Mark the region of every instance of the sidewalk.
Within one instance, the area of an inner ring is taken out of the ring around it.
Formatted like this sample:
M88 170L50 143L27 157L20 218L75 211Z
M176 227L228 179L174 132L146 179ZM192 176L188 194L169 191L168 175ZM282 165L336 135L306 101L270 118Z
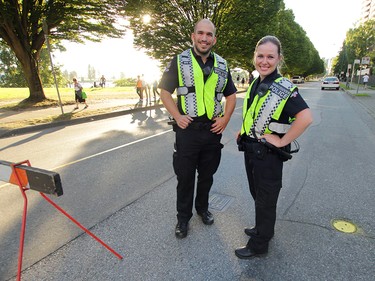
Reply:
M352 83L351 85L351 89L349 90L345 90L348 94L356 100L357 100L359 104L364 107L369 114L375 119L375 90L371 88L365 89L364 90L363 85L359 85L358 89L358 84Z

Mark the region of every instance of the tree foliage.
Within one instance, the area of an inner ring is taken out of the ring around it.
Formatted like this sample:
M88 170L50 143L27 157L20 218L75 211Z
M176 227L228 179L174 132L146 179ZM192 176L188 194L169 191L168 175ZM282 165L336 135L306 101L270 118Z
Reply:
M116 22L121 13L124 2L117 0L42 0L37 1L25 0L8 0L6 1L0 1L0 36L7 46L11 48L21 65L25 79L30 91L29 99L38 101L45 99L38 67L38 63L41 57L41 51L44 44L46 35L57 41L64 39L76 42L81 42L84 40L99 41L104 37L119 37L124 33L124 29Z
M222 25L218 27L219 42L217 48L218 53L222 55L235 66L248 70L250 73L253 69L253 57L255 45L260 38L266 35L274 35L278 25L277 21L271 20L275 18L283 3L281 0L255 0L251 1L235 0L231 8L222 23Z
M0 39L0 87L27 87L26 81L22 72L20 64L14 54L9 47L7 47Z
M309 74L323 71L323 64L316 50L301 27L294 20L294 15L289 11L285 11L285 6L282 0L205 0L197 1L175 0L170 1L162 0L127 0L125 6L125 10L135 37L134 44L139 48L143 48L148 55L162 62L165 66L171 58L185 49L191 46L191 35L195 22L202 18L209 18L215 25L218 42L213 49L230 62L231 67L239 67L250 72L253 70L253 54L255 45L260 38L266 35L273 35L280 36L283 43L287 65L286 70L290 73ZM147 23L143 22L143 17L146 13L151 16L151 21Z
M318 74L324 72L324 63L321 59L318 52L313 45L301 26L294 21L294 13L290 10L280 10L278 17L278 27L276 34L282 43L283 47L283 52L285 59L284 73L298 75L307 76L311 74Z
M375 20L369 20L356 28L350 29L347 33L341 50L339 53L338 57L333 65L334 73L339 74L342 72L346 73L348 68L348 64L354 64L354 60L358 59L360 60L364 57L370 57L370 68L374 69L375 53Z
M137 81L137 79L133 78L120 78L122 79L115 80L114 83L116 86L117 87L121 87L134 86L135 88Z
M150 56L161 61L164 65L176 54L191 46L191 41L190 36L196 21L202 18L210 18L217 25L222 19L224 11L230 6L233 0L212 0L196 1L174 0L131 0L126 2L125 7L126 15L130 23L130 27L134 33L134 42L135 46L145 49L146 53ZM143 20L144 15L151 15L151 21L146 24Z

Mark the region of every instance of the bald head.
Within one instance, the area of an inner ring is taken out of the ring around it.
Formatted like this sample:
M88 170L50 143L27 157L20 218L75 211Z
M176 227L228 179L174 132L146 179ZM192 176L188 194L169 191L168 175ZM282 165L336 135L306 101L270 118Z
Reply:
M208 19L202 19L200 20L195 24L194 29L194 33L198 33L197 32L202 25L205 26L211 26L213 32L213 36L215 36L216 32L216 28L214 24Z

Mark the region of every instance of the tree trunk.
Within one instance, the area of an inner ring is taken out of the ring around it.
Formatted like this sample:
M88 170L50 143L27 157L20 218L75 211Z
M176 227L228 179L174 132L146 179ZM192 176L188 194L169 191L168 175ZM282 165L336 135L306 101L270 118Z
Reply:
M30 96L29 94L28 100L34 101L41 101L46 99L43 88L39 73L37 62L37 60L30 55L26 52L25 52L24 56L26 59L22 61L21 62L22 67L24 72L27 84L28 84L29 90Z

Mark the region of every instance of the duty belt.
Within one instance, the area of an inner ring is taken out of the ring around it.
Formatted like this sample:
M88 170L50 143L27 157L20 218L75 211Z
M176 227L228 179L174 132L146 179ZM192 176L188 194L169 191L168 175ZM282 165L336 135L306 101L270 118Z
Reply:
M277 147L269 143L263 138L259 140L246 136L241 136L237 141L239 151L244 151L248 153L254 153L259 159L263 159L265 153L269 152L272 153L278 154L281 158L284 161L288 160L292 158L292 156L290 153L290 144L284 147L280 148Z
M187 128L190 129L188 128L195 130L210 130L213 123L214 122L201 122L193 121L192 124L191 122Z

